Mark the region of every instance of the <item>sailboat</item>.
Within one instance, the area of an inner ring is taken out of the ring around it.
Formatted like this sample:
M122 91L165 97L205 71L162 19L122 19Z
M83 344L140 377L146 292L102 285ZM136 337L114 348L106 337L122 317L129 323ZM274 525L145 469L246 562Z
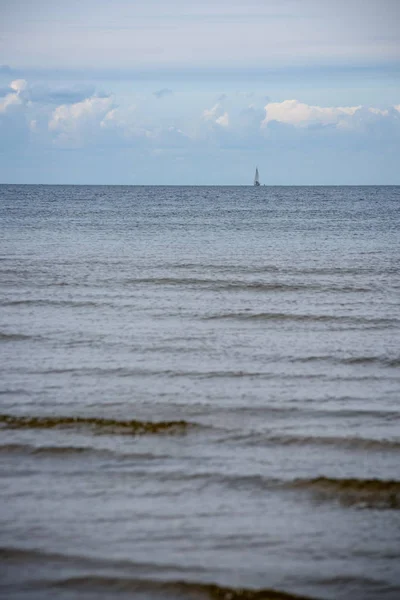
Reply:
M254 186L260 186L259 177L258 167L256 167L255 175L254 180Z

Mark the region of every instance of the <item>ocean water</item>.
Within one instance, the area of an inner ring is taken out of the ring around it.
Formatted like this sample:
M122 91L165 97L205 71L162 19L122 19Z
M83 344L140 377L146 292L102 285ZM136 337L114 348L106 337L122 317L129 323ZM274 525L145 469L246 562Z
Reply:
M393 600L400 598L400 187L182 187L0 186L0 195L0 596L12 600L132 599L287 599L298 597L338 600Z

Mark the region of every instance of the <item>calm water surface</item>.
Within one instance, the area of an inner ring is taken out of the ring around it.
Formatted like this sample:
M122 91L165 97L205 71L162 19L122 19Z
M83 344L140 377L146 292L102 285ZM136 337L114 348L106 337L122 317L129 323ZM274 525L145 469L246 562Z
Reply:
M0 186L0 596L11 599L248 599L304 597L331 600L397 600L400 596L400 300L400 187L138 187Z

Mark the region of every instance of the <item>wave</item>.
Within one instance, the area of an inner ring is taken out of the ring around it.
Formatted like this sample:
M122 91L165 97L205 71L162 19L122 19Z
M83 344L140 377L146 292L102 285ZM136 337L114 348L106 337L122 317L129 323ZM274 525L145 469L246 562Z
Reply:
M249 311L239 311L237 312L228 312L210 315L202 317L203 320L235 320L258 321L284 321L307 322L312 322L316 323L320 322L333 323L347 323L364 325L369 326L391 326L399 323L399 320L395 318L374 318L360 317L345 315L301 314L293 313L280 313L270 312L252 313Z
M262 273L277 272L281 270L277 265L264 265L259 267L237 264L219 263L205 263L201 262L195 263L196 262L178 263L174 262L172 263L161 263L155 266L156 269L162 268L175 269L185 269L194 270L202 269L207 272L212 271L217 271L225 273Z
M356 437L324 436L275 436L269 438L268 441L285 445L310 445L335 446L339 448L367 450L400 450L400 441L387 439L380 439L382 440L368 438Z
M391 480L345 478L333 478L322 476L311 478L287 480L266 477L260 474L246 475L229 475L217 473L212 474L200 473L190 478L204 480L204 486L215 484L225 485L236 490L250 490L254 489L276 491L290 490L295 491L302 490L312 493L318 500L331 501L339 501L342 505L369 508L400 510L400 481Z
M95 448L88 446L36 446L29 444L8 443L0 446L0 454L19 454L48 457L67 457L77 455L94 455L102 457L117 457L119 461L125 459L161 459L168 458L168 455L162 454L156 454L149 452L118 452L104 448Z
M198 262L178 263L175 262L171 263L161 263L153 266L156 268L165 268L194 270L203 269L206 271L213 271L250 274L265 273L276 273L302 275L333 276L337 275L341 277L344 275L377 275L377 267L368 267L358 265L354 267L346 267L342 266L332 267L312 267L306 268L302 266L298 267L293 266L287 267L283 265L269 264L255 266L239 264L219 263L208 263ZM398 274L398 266L394 267L387 267L378 273L390 275L393 274Z
M22 389L15 388L17 389L8 389L0 390L0 396L3 395L29 395L32 393L26 390Z
M376 275L378 271L376 267L368 267L359 265L354 267L327 267L305 268L304 267L298 268L292 267L288 269L283 269L284 272L306 275L336 275L340 276L347 275ZM388 267L379 272L380 276L382 273L389 275L398 273L398 269L396 266L392 268Z
M392 367L396 367L400 366L400 357L391 358L378 356L360 356L358 357L352 357L340 360L342 363L351 365L366 364L381 364L385 366Z
M269 490L274 491L296 491L303 490L310 493L319 501L335 501L346 507L400 510L400 481L394 480L365 479L351 478L333 478L322 476L314 478L296 479L287 481L280 479L265 477L259 474L247 475L229 475L217 473L210 474L206 473L193 474L190 479L203 480L203 487L214 484L226 486L232 489L249 491L255 489L263 491Z
M369 508L400 509L400 481L394 480L365 479L351 478L333 478L321 476L313 479L299 479L292 482L287 486L296 489L304 489L312 491L321 499L331 499L335 498L339 500L341 504L348 506L359 506Z
M23 454L43 456L59 456L57 457L86 454L96 454L104 456L113 455L114 453L105 449L99 449L83 446L35 446L28 444L22 444L13 443L9 444L0 445L0 454Z
M189 377L201 379L235 377L241 378L244 377L253 377L268 378L276 376L275 374L256 371L196 371L163 369L127 368L123 367L109 368L92 368L79 367L75 368L57 368L34 370L27 371L23 368L14 371L14 373L22 373L46 375L71 374L82 376L94 375L98 377L108 377L112 376L123 377L130 377L134 376L147 377L163 376L171 378L185 378ZM187 348L182 350L187 352Z
M7 342L8 341L20 341L28 339L29 339L33 336L23 334L0 332L0 342L3 341Z
M124 568L133 568L135 567L145 569L155 568L159 571L165 570L167 571L177 567L172 564L157 564L142 562L132 562L129 560L118 560L101 558L88 555L78 555L67 553L53 552L36 548L0 547L0 562L10 561L15 562L44 562L48 564L52 562L61 562L85 568L97 568L106 569L107 567ZM183 571L185 567L178 567Z
M267 440L273 443L278 443L284 445L310 445L335 446L339 448L369 450L400 450L400 441L396 440L384 439L380 440L376 439L357 437L323 436L274 436Z
M116 596L120 593L148 593L155 597L165 598L165 593L174 598L206 600L313 600L312 598L274 589L256 589L225 586L214 583L175 579L153 579L148 577L120 574L104 575L107 568L127 570L131 573L134 569L169 573L177 570L184 572L187 568L170 565L164 565L135 563L128 561L108 561L93 558L49 553L33 549L4 548L0 549L0 559L3 564L18 563L26 565L28 561L33 562L44 562L48 565L55 562L59 567L69 563L85 569L91 568L93 574L88 574L69 577L62 579L52 579L36 580L34 586L42 588L73 589L81 592L88 591L98 591L101 595L105 592L112 593ZM53 569L53 573L57 573L58 569ZM95 572L101 569L101 575Z
M206 600L310 600L312 598L273 589L257 589L226 587L210 583L193 582L180 580L172 581L166 581L118 576L93 575L89 576L73 577L56 582L54 587L81 590L106 591L116 593L120 592L141 593L147 592L165 597L165 592L175 598Z
M46 416L20 416L0 414L0 426L11 429L29 429L80 428L84 427L93 429L97 432L108 433L140 435L147 434L174 433L183 433L195 425L184 420L170 421L157 421L121 420L91 417Z
M380 419L385 419L393 421L400 420L400 412L395 410L387 409L382 410L370 408L337 408L337 409L306 407L303 405L299 406L289 405L263 405L258 404L250 406L234 406L235 413L266 416L267 415L292 415L318 417L324 419L347 417L351 418L364 417L370 417ZM346 398L350 403L356 398ZM358 440L361 438L355 438Z
M38 447L27 444L16 444L8 444L0 445L0 454L39 454L48 455L80 454L92 450L86 447L60 446L46 446Z
M357 356L342 358L332 355L313 355L315 356L293 357L287 357L291 362L300 363L325 362L348 365L364 365L374 364L392 367L400 366L400 358L398 357L390 358L386 356L372 355Z
M143 284L179 286L190 286L201 287L213 290L251 291L260 292L292 292L311 291L338 292L351 293L370 292L371 288L360 286L340 285L333 285L314 283L295 283L281 282L249 281L234 279L219 279L203 277L149 277L143 278L139 277L124 280L122 284Z
M1 301L0 304L2 306L50 306L73 307L90 307L109 306L113 305L109 302L105 302L101 300L96 301L92 300L66 300L44 299L19 299L17 300L9 300Z
M329 436L322 436L282 435L255 434L253 433L248 434L236 433L238 434L229 435L221 439L222 443L229 442L242 442L246 444L255 445L309 446L333 446L339 449L369 450L384 451L393 451L400 450L400 441L395 439L375 439L359 437Z

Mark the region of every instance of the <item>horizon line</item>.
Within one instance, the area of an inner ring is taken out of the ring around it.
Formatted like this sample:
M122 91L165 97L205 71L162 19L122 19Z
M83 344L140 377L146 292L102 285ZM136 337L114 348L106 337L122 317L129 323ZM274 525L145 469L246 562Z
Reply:
M89 187L248 187L252 188L257 187L252 184L144 184L135 183L137 184L99 183L14 183L0 182L0 186L53 186ZM265 187L267 188L282 187L400 187L400 183L348 184L297 184L261 184L257 189Z

